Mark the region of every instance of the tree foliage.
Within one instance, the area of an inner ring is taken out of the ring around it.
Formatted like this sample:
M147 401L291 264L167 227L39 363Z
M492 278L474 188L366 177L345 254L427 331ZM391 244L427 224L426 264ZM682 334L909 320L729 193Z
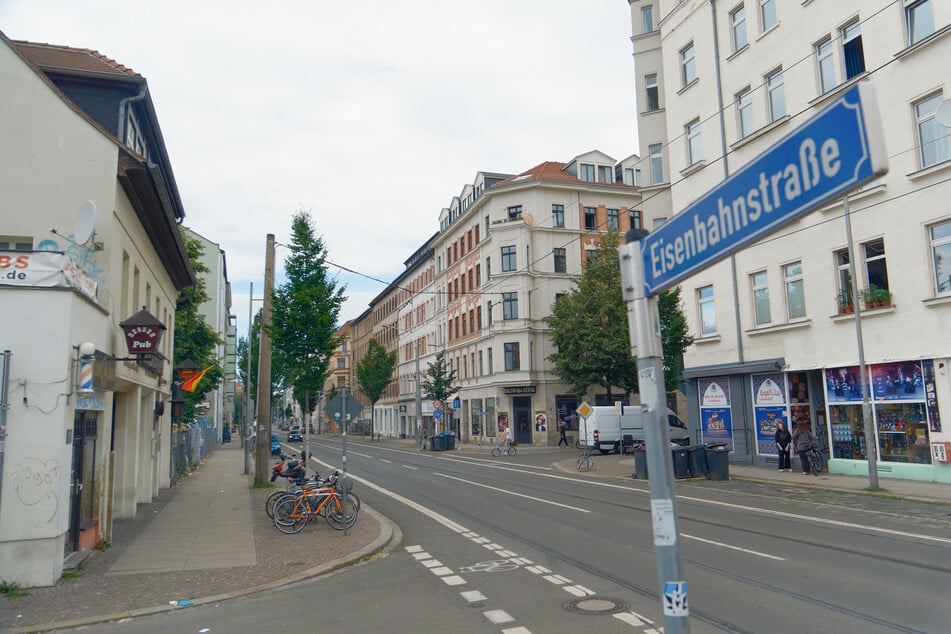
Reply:
M391 383L396 363L396 353L387 351L385 347L372 337L368 343L367 353L355 366L356 381L360 389L371 401L371 438L373 431L375 403L380 399L387 387Z
M436 355L434 362L429 363L420 383L421 390L427 398L445 403L461 390L460 386L454 384L456 380L456 373L451 363L445 357L444 351L440 351Z
M290 253L284 261L286 282L274 290L272 304L272 322L268 331L272 339L272 362L291 388L305 413L314 396L321 391L327 377L331 355L341 340L335 336L339 313L344 300L344 291L328 273L326 262L326 251L322 239L316 234L309 213L299 210L292 219Z
M610 401L612 386L621 387L627 396L638 391L636 360L631 354L626 307L622 294L618 250L619 232L608 232L601 237L596 258L588 261L584 274L574 282L575 288L555 302L550 316L545 319L558 352L549 356L554 372L564 382L572 385L572 392L581 399L593 384L605 389ZM680 290L676 290L659 295L659 308L664 357L666 390L675 389L680 383L679 375L683 350L692 343L680 305Z
M202 262L203 246L199 240L190 236L182 226L180 232L192 268L196 275L196 285L180 289L176 303L173 368L177 368L185 359L190 359L202 370L212 366L199 383L194 392L181 392L184 399L183 421L192 421L197 419L197 405L205 399L205 395L219 385L225 374L216 357L216 347L222 343L217 331L205 321L200 311L201 305L209 299L205 282L201 274L210 272Z

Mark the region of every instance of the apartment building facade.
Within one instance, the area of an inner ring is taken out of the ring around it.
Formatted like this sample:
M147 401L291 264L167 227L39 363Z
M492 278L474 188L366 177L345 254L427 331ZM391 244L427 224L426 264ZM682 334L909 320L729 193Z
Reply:
M734 463L776 465L775 421L811 427L828 455L831 472L868 474L868 454L874 447L879 476L951 482L947 417L951 410L951 386L947 370L951 349L943 330L951 320L951 192L948 129L938 108L949 99L951 77L944 62L951 54L951 4L928 0L888 2L769 0L630 0L642 167L645 175L643 208L659 216L677 214L859 82L873 86L881 115L889 173L681 282L685 310L695 342L684 358L690 419L698 421L704 439L727 442ZM863 399L868 398L869 416L863 414Z

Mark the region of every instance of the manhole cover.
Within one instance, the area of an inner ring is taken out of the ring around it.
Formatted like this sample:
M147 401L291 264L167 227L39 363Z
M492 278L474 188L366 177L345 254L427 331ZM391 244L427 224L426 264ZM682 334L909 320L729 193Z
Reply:
M628 610L628 604L618 599L603 597L590 596L572 600L565 603L564 607L570 611L581 614L596 615L606 615L613 614Z

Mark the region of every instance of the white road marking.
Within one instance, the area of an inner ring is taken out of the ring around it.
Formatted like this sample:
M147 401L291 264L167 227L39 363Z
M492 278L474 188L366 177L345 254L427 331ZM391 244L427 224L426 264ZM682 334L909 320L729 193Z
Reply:
M623 612L614 614L613 616L626 624L634 627L638 627L644 625L651 625L654 623L636 612Z
M505 495L520 497L539 502L585 513L589 513L592 511L582 508L568 505L555 502L541 498L513 492L509 491L504 491ZM473 482L469 480L448 475L437 472L433 474L439 476L449 479L463 482L469 485L476 486L499 491L498 487L489 486Z
M452 574L454 572L450 568L443 566L439 567L435 567L431 569L432 573L438 576L444 576Z
M471 603L488 600L486 599L488 598L479 591L475 590L476 591L470 591L460 592L461 596Z
M387 464L391 464L393 462L390 460L382 459L381 457L380 461Z
M785 561L785 558L772 555L731 545L702 538L686 534L681 534L681 538L690 539L708 544L730 549L762 557L779 561Z
M556 585L562 585L569 581L565 579L559 575L547 575L542 578Z
M514 621L514 618L503 610L491 610L482 613L495 625Z
M519 626L519 627L503 629L501 634L531 634L531 631L523 626Z
M434 559L429 559L421 562L425 567L430 568L435 568L443 566L442 562L437 559L433 558Z
M402 465L402 467L411 470L418 470L418 468L417 467L405 464Z
M413 545L411 546L406 546L405 549L407 552L414 553L420 552L423 550L422 546L418 545Z
M415 559L420 560L424 559L428 559L432 556L430 554L424 551L420 552L418 552L413 555Z
M442 579L447 585L452 586L465 585L466 581L462 577L455 575L451 575L442 577Z

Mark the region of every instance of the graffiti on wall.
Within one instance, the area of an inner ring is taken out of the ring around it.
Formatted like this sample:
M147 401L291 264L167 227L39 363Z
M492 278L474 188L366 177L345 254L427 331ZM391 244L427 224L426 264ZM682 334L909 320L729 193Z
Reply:
M46 523L52 522L56 515L59 503L58 490L60 479L58 461L54 459L45 461L34 458L27 458L15 465L12 471L13 487L18 499L23 505L33 508L39 516L46 517Z
M100 284L105 284L105 271L99 266L95 256L96 250L93 246L87 247L71 242L73 234L65 238L66 245L61 245L57 240L47 239L40 242L37 246L37 250L44 251L56 251L63 252L81 268L83 272Z

